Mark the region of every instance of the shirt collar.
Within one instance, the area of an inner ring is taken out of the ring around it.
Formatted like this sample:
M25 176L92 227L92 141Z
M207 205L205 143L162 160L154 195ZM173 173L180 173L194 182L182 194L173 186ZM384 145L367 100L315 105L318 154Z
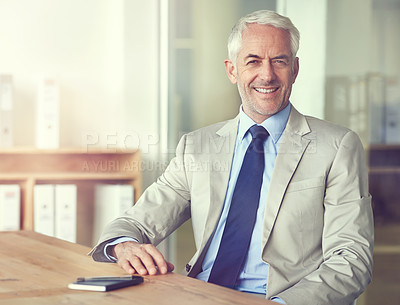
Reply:
M280 138L286 126L289 116L291 108L290 102L284 109L272 116L267 119L260 124L257 124L263 126L268 132L274 143L276 144ZM243 112L242 106L240 106L239 121L238 136L238 140L241 142L246 134L250 127L256 124L248 115Z

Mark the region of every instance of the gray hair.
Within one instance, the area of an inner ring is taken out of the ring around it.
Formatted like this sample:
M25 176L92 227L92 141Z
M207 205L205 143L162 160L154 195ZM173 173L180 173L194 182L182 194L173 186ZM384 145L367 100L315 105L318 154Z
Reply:
M237 57L242 45L242 32L246 29L248 24L255 23L264 25L268 25L272 26L276 28L285 30L289 32L290 36L291 51L293 58L295 58L299 47L300 34L297 28L293 24L289 18L281 15L275 12L267 10L260 10L249 14L243 17L236 23L231 32L228 41L228 54L229 58L233 63L236 66Z

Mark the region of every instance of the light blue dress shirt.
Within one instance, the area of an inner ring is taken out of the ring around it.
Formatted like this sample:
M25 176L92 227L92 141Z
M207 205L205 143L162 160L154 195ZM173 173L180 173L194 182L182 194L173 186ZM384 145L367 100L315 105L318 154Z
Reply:
M266 200L272 174L280 143L281 136L286 126L290 112L290 103L286 108L266 120L260 124L268 131L270 135L267 139L264 145L265 157L265 166L258 210L255 225L250 243L248 254L246 258L243 270L239 276L237 287L235 289L246 292L264 294L266 293L266 289L268 270L268 264L262 261L261 242L263 227L263 221L266 204ZM248 129L256 123L241 110L239 116L239 123L233 159L229 181L223 209L216 231L202 265L202 272L197 275L197 278L204 281L208 280L214 262L218 251L225 225L230 206L233 193L246 151L252 139ZM284 304L280 299L274 298L274 302L280 302Z

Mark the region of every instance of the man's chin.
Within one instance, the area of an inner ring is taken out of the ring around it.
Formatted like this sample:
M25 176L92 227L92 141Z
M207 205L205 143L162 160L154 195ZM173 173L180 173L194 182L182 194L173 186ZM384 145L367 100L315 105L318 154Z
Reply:
M255 101L253 98L253 103L248 103L246 107L243 102L243 105L244 112L256 122L259 123L283 110L287 104L287 103L275 99L271 100L259 100Z
M277 105L273 107L258 107L256 110L256 111L259 115L269 117L274 115L281 111L284 107L281 105Z

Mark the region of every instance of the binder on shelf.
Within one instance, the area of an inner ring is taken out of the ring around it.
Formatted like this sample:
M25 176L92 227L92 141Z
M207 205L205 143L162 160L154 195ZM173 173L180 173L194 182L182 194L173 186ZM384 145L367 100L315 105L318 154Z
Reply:
M400 101L397 105L387 105L386 110L385 136L386 144L399 144L400 142L400 113L399 109L400 105Z
M8 148L13 146L13 122L14 124L13 115L13 95L12 76L4 74L0 76L0 147L4 148Z
M42 149L54 149L59 147L59 89L54 79L44 79L39 83L38 93L36 115L36 147Z
M107 223L111 222L112 220L121 215L133 205L134 201L134 189L132 185L124 184L97 184L95 187L95 197L94 220L92 240L94 245L96 243Z
M76 242L77 213L77 186L73 184L67 184L65 185L56 185L55 188L55 237L72 242Z
M34 231L51 236L54 236L55 232L55 218L54 212L55 210L54 185L46 184L41 185L34 185Z
M20 189L19 185L13 185L0 185L0 231L15 231L20 230Z
M385 95L386 101L386 112L385 117L386 121L385 132L385 139L387 144L400 144L400 109L399 111L400 103L400 79L392 79L386 85Z
M369 144L377 144L384 143L385 137L385 82L383 76L376 74L371 74L368 78L368 99L369 103L368 107L369 111L368 124Z

